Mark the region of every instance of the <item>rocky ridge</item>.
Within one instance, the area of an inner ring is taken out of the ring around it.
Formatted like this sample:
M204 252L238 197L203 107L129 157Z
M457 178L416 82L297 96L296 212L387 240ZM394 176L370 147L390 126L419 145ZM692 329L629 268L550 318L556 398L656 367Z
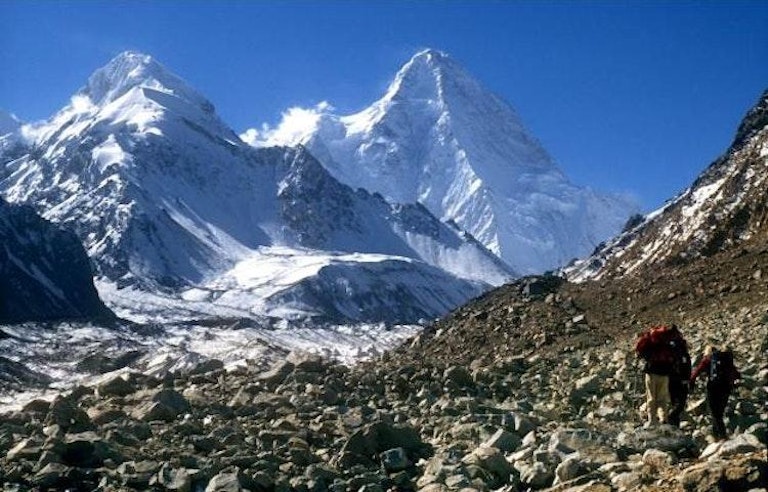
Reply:
M100 300L93 284L90 262L81 244L74 234L59 228L37 215L31 207L11 205L0 199L0 323L92 318L105 320L114 317Z
M659 210L638 221L618 236L600 247L589 257L566 269L569 278L577 281L589 278L614 279L640 271L689 263L736 247L749 239L766 237L768 212L765 194L768 160L768 91L766 91L753 108L748 111L740 125L729 149L700 175L689 188Z

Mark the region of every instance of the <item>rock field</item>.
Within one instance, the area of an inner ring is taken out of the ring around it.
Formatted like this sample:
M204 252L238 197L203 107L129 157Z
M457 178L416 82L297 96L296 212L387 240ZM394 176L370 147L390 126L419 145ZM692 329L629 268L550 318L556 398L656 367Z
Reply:
M33 400L20 410L0 416L0 482L5 490L351 491L417 490L427 492L455 490L652 491L768 490L768 359L768 302L761 249L712 258L713 263L657 272L655 278L606 284L568 284L553 276L525 279L498 289L455 311L397 349L351 368L304 353L292 353L268 370L256 366L227 371L218 360L206 361L192 370L156 377L129 370L113 372L95 386L78 386L51 401ZM693 393L681 429L664 426L643 428L642 374L632 349L635 333L651 322L679 322L696 358L707 342L732 345L742 377L726 412L730 438L717 443L711 437L701 381ZM704 277L719 268L722 281L706 283Z

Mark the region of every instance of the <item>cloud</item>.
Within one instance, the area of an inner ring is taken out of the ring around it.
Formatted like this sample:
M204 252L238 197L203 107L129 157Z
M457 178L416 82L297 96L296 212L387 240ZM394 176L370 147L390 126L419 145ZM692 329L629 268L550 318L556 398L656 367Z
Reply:
M71 97L70 104L73 110L77 113L82 113L91 111L95 107L87 95L77 94Z
M263 147L283 145L288 146L293 146L303 142L305 138L316 130L323 115L331 112L334 108L327 101L323 101L311 108L292 107L282 113L280 122L275 128L265 123L259 129L251 128L242 133L240 137L243 141L255 147Z
M23 140L26 144L33 144L36 140L39 134L39 129L37 125L31 124L25 124L21 126L19 134Z

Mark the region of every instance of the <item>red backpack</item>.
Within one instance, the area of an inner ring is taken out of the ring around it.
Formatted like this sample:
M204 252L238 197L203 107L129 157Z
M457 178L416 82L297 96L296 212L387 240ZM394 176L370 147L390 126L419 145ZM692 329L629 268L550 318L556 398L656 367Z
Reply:
M667 343L670 332L669 328L664 325L654 327L642 334L636 343L635 350L638 356L643 359L648 360L656 353Z

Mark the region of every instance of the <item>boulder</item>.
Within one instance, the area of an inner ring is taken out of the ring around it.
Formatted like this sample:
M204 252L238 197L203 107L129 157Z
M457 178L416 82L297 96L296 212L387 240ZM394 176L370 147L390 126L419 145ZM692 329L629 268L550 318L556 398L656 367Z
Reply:
M603 440L606 440L590 430L578 428L570 428L554 431L550 437L548 448L551 452L558 454L562 459L574 452L578 452L582 463L589 468L596 468L604 464L620 460L617 451Z
M491 437L482 444L481 446L497 448L503 452L514 452L522 443L522 439L516 434L507 431L503 429L498 429Z
M167 490L183 492L190 492L192 484L192 479L188 471L184 468L176 468L165 462L161 467L154 479L150 481L150 485L156 484Z
M462 462L468 465L475 465L493 474L501 485L505 484L509 482L510 476L513 472L513 467L505 458L504 454L497 448L480 446L471 453L463 458Z
M519 413L513 413L512 417L514 428L515 433L521 436L525 436L536 429L536 425L532 419L526 416Z
M40 399L33 399L22 407L22 412L29 413L46 415L49 410L51 402Z
M101 426L111 422L127 418L127 414L121 409L113 408L92 407L88 409L87 413L92 422L97 426Z
M224 471L212 477L205 489L205 492L239 492L243 490L240 473L237 471Z
M411 466L411 462L408 457L404 448L400 447L384 451L380 455L382 465L387 472L395 472L403 470Z
M538 461L533 463L520 463L515 465L515 468L519 471L520 477L520 482L525 485L534 489L547 487L547 486L551 485L554 479L554 471L546 464Z
M46 425L54 424L58 425L67 432L81 432L91 430L93 426L86 412L80 408L72 401L68 398L64 397L57 397L52 402L45 420Z
M159 402L145 402L137 407L132 413L132 415L135 419L147 422L156 421L161 421L170 422L174 420L178 414L175 410Z
M135 489L144 490L148 490L150 482L158 471L159 463L152 460L146 460L137 462L133 461L125 462L119 465L115 471L116 475L122 484Z
M295 370L298 371L310 373L318 373L323 371L327 366L327 364L321 356L307 352L299 351L293 351L286 356L286 361L291 364L293 364Z
M190 404L184 396L175 390L166 388L155 393L152 397L152 401L160 403L170 408L179 414L190 410Z
M60 463L52 462L46 465L34 475L32 482L40 489L59 488L68 481L66 477L71 468Z
M257 376L256 380L264 384L269 388L274 388L281 384L294 369L294 364L286 360L274 366L268 371L262 373Z
M103 382L97 386L96 391L97 395L101 397L115 396L120 397L126 396L136 392L138 388L133 384L127 380L127 378L122 375L118 375Z
M453 366L446 369L443 374L443 378L447 384L451 384L460 387L469 387L473 385L473 379L471 374L468 369L462 366Z
M571 391L570 398L572 402L582 402L590 396L596 394L600 391L602 378L598 375L589 375L578 379L575 383L573 390Z
M417 455L425 446L416 430L408 426L394 425L382 422L377 422L365 426L351 435L342 448L342 453L346 452L364 456L371 457L386 450L396 448L402 448L410 455Z
M570 481L588 472L588 470L577 456L570 456L563 460L555 469L555 483L562 483Z
M654 449L648 449L643 453L642 460L643 463L658 471L669 467L676 463L676 457L670 452Z
M711 443L701 453L700 458L710 460L714 459L731 457L761 450L763 446L756 436L746 433L731 437L729 440Z
M62 463L70 466L81 467L94 467L101 466L107 458L117 461L121 461L120 455L111 449L109 445L99 436L95 433L90 431L76 434L67 434L62 442L60 455Z
M141 404L132 412L132 416L138 420L147 422L152 421L164 421L169 422L175 420L178 415L189 411L190 407L189 403L185 397L175 390L166 388L155 393L151 398L151 400Z
M678 477L678 481L682 489L688 492L706 492L714 490L742 491L757 490L765 490L768 485L768 464L763 453L763 457L748 457L729 461L717 459L696 464L684 470Z
M643 482L642 477L638 472L623 472L612 477L611 482L614 488L619 492L635 491L641 487Z
M632 432L622 432L617 437L617 444L627 449L628 452L643 453L648 449L655 449L674 453L677 457L693 457L698 455L697 451L698 447L696 443L690 436L680 429L667 425L659 425L659 426L648 428L637 428Z
M37 461L42 453L42 442L33 438L28 438L20 441L7 452L6 457L7 461L14 461L24 459Z

